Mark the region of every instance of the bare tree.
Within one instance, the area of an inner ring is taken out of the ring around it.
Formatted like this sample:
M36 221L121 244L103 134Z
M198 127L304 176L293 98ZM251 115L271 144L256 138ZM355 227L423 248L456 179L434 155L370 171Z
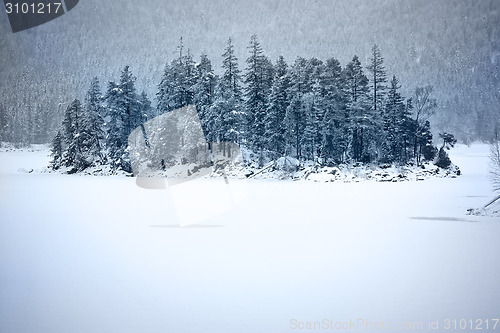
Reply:
M417 87L415 90L414 102L415 112L415 119L420 126L426 122L435 112L437 107L436 99L430 97L433 91L433 87L429 85L424 87Z

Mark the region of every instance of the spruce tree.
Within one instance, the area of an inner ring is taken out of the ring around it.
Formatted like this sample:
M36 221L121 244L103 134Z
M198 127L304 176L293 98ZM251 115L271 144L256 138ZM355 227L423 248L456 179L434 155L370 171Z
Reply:
M229 37L227 46L225 51L222 56L223 60L222 67L224 71L223 75L221 79L221 83L227 88L232 91L232 94L238 98L242 97L241 96L241 83L242 79L241 76L241 72L238 67L238 60L235 54L234 47L232 43L232 39Z
M151 102L146 93L146 92L143 91L139 97L139 107L140 123L143 123L156 117L157 115L156 110L151 106Z
M303 102L303 97L307 91L307 76L306 74L307 60L299 57L296 60L290 70L290 87L287 92L289 101L286 111L284 122L286 137L286 155L294 156L299 160L302 156L302 139L306 122L304 100Z
M288 90L290 86L290 79L288 71L288 66L283 57L284 56L280 56L277 61L275 68L275 75L272 86L267 110L265 118L265 136L267 149L272 152L273 158L281 157L285 153L286 141L286 128L284 122L288 105L289 105Z
M369 106L368 101L368 79L363 72L362 66L357 56L354 56L353 60L345 67L344 74L347 92L346 96L347 100L346 106L351 120L351 131L352 135L351 146L351 152L352 158L356 161L362 161L366 151L366 131L374 123L370 113L368 111Z
M437 149L433 145L433 137L430 126L430 121L426 120L423 125L419 125L415 122L416 131L415 135L416 141L416 157L415 155L417 165L420 165L422 155L426 161L431 161L435 158L437 153Z
M214 116L211 111L215 96L215 90L217 82L217 77L213 71L211 62L206 54L202 54L200 62L196 67L196 72L195 83L193 87L193 101L196 107L199 117L207 142L213 141L213 135L214 129L213 125L214 121Z
M383 144L383 123L384 101L386 94L386 88L387 77L384 65L384 59L381 54L379 47L375 44L372 49L371 56L369 60L370 62L367 68L370 73L370 82L372 106L371 124L365 131L366 142L365 147L366 147L364 160L365 162L377 157Z
M107 129L106 143L109 162L113 169L114 170L130 170L128 161L129 161L126 149L128 140L127 127L127 116L126 107L123 103L123 92L115 82L109 82L108 85L105 96L104 103L106 109Z
M322 132L323 134L324 101L321 92L321 86L319 80L318 80L313 84L312 91L305 94L303 98L305 109L305 122L304 133L302 139L302 145L304 148L304 157L309 160L316 161L321 154Z
M52 142L51 155L52 159L50 163L50 166L55 170L59 169L63 162L63 137L61 131L58 131L56 135L53 139Z
M105 134L104 131L104 123L102 101L100 87L98 77L93 77L90 88L86 95L85 102L82 125L82 150L89 164L101 164L105 162L104 147Z
M82 141L83 137L81 132L82 126L82 109L81 102L77 99L75 99L66 110L63 122L63 131L64 143L66 148L64 152L63 160L66 167L71 168L70 172L75 172L83 170L87 167L86 161L82 152Z
M323 90L322 94L324 101L324 113L322 129L321 158L326 161L331 159L337 163L344 162L348 149L351 135L350 130L350 117L346 107L346 90L345 81L342 75L342 68L338 60L331 58L326 61L325 68L322 78L322 86Z
M382 145L382 159L387 162L402 161L404 154L403 149L407 149L404 145L404 126L406 123L407 116L406 111L406 106L399 92L400 87L398 79L393 75L387 97L387 101L384 112L383 121L384 127L382 133L384 137Z
M224 143L216 146L221 149L224 156L226 153L226 142L239 142L245 144L245 141L242 135L246 129L242 126L245 122L242 102L241 81L240 71L238 67L238 61L235 55L231 38L229 38L227 46L223 55L223 61L222 65L223 73L217 85L215 92L216 96L210 112L210 124L212 124L212 135L211 142L219 142Z
M265 58L263 54L262 48L258 40L256 35L252 35L249 47L248 48L250 55L246 60L247 66L245 76L245 106L247 118L247 139L254 150L259 153L260 158L260 163L262 163L264 143L263 137L265 128L264 122L266 106L266 100L264 74Z
M118 99L118 106L121 110L121 112L124 116L124 133L122 133L124 138L128 136L135 128L141 124L141 117L138 100L138 97L136 93L135 84L136 78L132 74L130 70L129 66L125 66L125 67L121 74L120 78L120 82L118 86L119 90Z
M381 54L379 47L375 44L372 49L372 55L371 53L370 64L366 67L371 74L370 80L372 103L372 108L375 112L383 108L383 100L385 96L387 78L386 71L384 65L384 59Z

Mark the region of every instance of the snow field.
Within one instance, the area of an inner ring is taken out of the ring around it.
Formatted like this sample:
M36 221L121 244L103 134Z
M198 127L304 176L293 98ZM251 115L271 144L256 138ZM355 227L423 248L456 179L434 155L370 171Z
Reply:
M442 178L394 183L361 182L357 183L323 183L306 181L248 180L246 195L240 196L234 208L185 228L179 227L178 210L200 212L200 198L210 198L201 189L187 201L171 191L147 190L137 187L132 177L100 177L18 172L19 168L41 170L47 162L46 151L28 152L0 152L0 332L292 332L290 320L307 321L365 319L376 321L420 321L454 319L498 318L500 305L500 269L496 259L500 251L500 226L498 218L466 215L468 208L480 207L493 197L487 177L488 146L476 144L470 147L460 146L452 150L451 157L464 174L456 179ZM208 179L199 184L203 186L223 179ZM237 188L240 180L229 180Z

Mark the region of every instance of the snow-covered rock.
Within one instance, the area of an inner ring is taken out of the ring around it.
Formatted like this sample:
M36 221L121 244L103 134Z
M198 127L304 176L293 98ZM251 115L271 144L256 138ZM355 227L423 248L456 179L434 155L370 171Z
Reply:
M285 171L292 172L297 170L300 165L300 161L296 159L291 157L281 157L275 162L275 167L280 170Z

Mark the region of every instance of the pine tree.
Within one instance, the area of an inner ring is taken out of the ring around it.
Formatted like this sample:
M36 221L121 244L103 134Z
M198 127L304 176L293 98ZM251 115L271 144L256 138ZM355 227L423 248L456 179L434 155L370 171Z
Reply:
M105 162L104 147L104 140L105 140L103 111L100 87L98 78L96 76L91 82L90 88L86 95L85 102L82 125L82 151L89 164L101 164Z
M350 117L346 105L346 92L345 81L342 76L342 68L338 60L331 58L326 61L325 69L322 77L322 81L324 105L323 129L321 135L322 137L321 158L326 161L331 159L337 163L343 163L347 154L351 135L350 130Z
M5 109L1 103L0 106L0 142L5 141L9 136L9 120L7 116L7 113Z
M226 156L226 142L236 142L245 143L244 139L242 135L245 130L242 125L245 122L242 102L241 81L240 73L236 56L235 56L231 38L229 38L227 47L223 55L223 62L222 64L223 74L217 85L214 102L211 109L212 131L213 136L211 142L221 142L222 144L217 146Z
M176 106L172 99L173 92L174 88L174 79L173 70L170 64L167 63L165 66L161 81L158 87L158 91L156 95L157 103L158 115L161 115L167 112L174 110Z
M140 123L143 123L156 117L157 115L156 110L151 106L151 102L148 97L146 93L146 92L143 91L140 96L138 101L139 103L139 107Z
M440 138L443 140L443 144L439 150L437 159L435 163L438 167L442 168L446 168L450 166L452 162L451 161L446 151L447 150L448 150L455 145L457 141L454 136L455 135L445 132L441 133L439 133Z
M58 131L56 135L52 141L52 145L51 152L52 159L50 163L52 169L56 170L60 168L62 164L63 154L64 153L63 146L63 137L61 131Z
M371 127L373 123L371 115L368 111L368 79L363 72L362 66L357 56L354 56L351 62L345 67L344 75L347 91L347 101L346 105L351 122L352 141L351 146L352 152L352 158L356 161L360 161L365 160L366 148L366 130Z
M403 162L403 157L406 154L402 151L406 148L404 144L404 127L408 116L406 113L406 106L399 92L400 87L398 79L393 75L388 93L386 107L385 107L383 120L384 126L383 131L384 139L382 144L383 160L387 162L391 162L398 161Z
M384 134L383 135L384 102L387 86L386 88L387 77L384 65L384 59L381 54L380 50L376 44L373 47L369 65L366 67L371 74L370 77L370 81L372 105L371 126L365 130L365 137L368 144L364 144L366 148L364 161L367 161L376 158L383 143L382 141Z
M139 108L138 97L136 93L135 84L136 78L132 74L128 66L125 67L121 74L120 78L120 82L118 86L119 90L119 94L118 107L122 109L121 113L124 115L124 130L123 137L128 139L128 135L138 126L142 123L142 119Z
M224 73L221 79L221 84L225 85L225 87L232 91L233 96L240 98L241 96L241 72L238 67L238 60L235 54L234 47L232 43L232 39L230 37L228 40L228 44L225 51L222 56L223 58L223 62L222 66Z
M211 62L206 54L202 54L200 63L196 67L196 73L195 83L193 87L193 101L198 112L199 117L207 142L213 141L214 123L214 114L211 112L213 103L215 98L215 90L217 83L217 77L213 71Z
M265 126L264 122L266 106L266 94L264 76L263 77L265 62L265 58L261 47L256 35L252 35L249 47L250 56L246 60L247 66L245 76L245 95L246 99L245 104L247 117L247 139L254 150L259 152L260 158L260 163L262 163L264 143L263 134L264 136Z
M122 170L126 172L132 172L129 155L127 150L128 144L128 137L135 128L141 125L142 121L140 106L136 92L135 85L136 78L132 74L128 66L125 67L121 74L119 83L115 88L113 84L110 84L107 95L109 108L108 113L111 117L108 135L109 157L115 170Z
M380 50L376 44L372 47L372 54L370 60L370 64L366 67L371 74L371 79L370 83L371 87L372 104L372 108L375 112L383 108L383 100L385 96L385 92L386 88L385 83L387 82L387 78L385 68L383 65L384 63L384 59L381 54Z
M323 109L324 107L323 102L323 98L321 94L321 86L318 79L313 86L312 91L305 94L303 98L305 109L305 124L304 133L302 139L302 145L304 148L304 154L306 159L314 161L321 155L321 149L320 149L322 141L323 126L323 116L324 118Z
M408 98L405 105L404 120L402 125L403 145L403 154L404 152L402 163L407 163L413 156L414 158L413 151L413 142L418 126L417 122L412 117L414 111L413 100L412 98ZM432 141L432 134L431 136L431 143Z
M282 55L280 56L276 64L275 75L269 98L269 102L265 118L265 130L266 146L272 153L274 158L281 156L285 153L286 143L286 130L284 122L287 108L289 104L288 94L288 90L290 86L290 79L286 63Z
M292 67L290 73L290 87L287 92L289 101L290 101L287 107L284 121L286 137L286 155L292 155L299 159L302 157L302 148L301 144L305 126L305 109L303 101L303 97L307 91L307 77L306 73L307 61L303 58L297 58Z
M128 140L127 127L127 118L126 105L123 104L123 92L118 84L114 82L109 82L105 96L104 103L106 109L107 129L106 143L109 161L109 162L114 170L130 170L128 161L129 161L126 149Z
M64 143L66 147L64 153L63 160L66 167L71 168L73 172L84 170L87 166L86 162L82 153L82 137L81 133L82 125L82 109L81 102L77 99L75 99L66 110L63 125L64 133L63 131Z
M193 103L194 95L194 91L193 91L196 81L196 74L195 64L189 51L184 55L184 45L181 37L179 46L177 47L178 57L174 59L171 63L166 65L161 81L158 87L157 100L158 114L160 114L184 107Z
M432 141L433 143L433 137L430 126L430 122L428 120L422 125L417 125L416 120L415 122L416 132L415 136L416 140L416 146L417 148L415 158L416 156L416 162L418 166L421 161L421 156L423 155L425 161L431 161L435 158L437 153L437 149L433 146Z

